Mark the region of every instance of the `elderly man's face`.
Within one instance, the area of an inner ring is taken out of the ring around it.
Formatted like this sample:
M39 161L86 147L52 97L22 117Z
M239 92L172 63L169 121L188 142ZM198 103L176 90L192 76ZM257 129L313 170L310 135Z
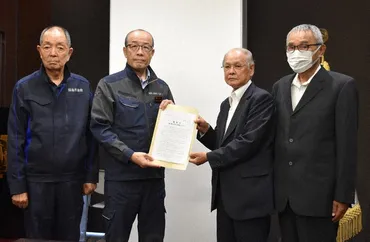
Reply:
M224 67L224 78L227 84L233 88L235 90L244 85L250 80L254 73L254 63L249 66L247 62L247 58L246 54L238 50L233 50L226 54L223 65Z
M123 48L124 54L127 59L127 63L135 70L140 71L144 71L149 65L152 58L154 54L152 39L151 35L146 32L142 31L135 31L128 36L127 42L127 46Z
M52 28L44 33L43 38L41 45L38 45L37 48L44 66L46 69L51 71L56 70L62 70L67 62L68 62L72 54L73 50L72 48L68 46L67 38L62 30L58 28Z

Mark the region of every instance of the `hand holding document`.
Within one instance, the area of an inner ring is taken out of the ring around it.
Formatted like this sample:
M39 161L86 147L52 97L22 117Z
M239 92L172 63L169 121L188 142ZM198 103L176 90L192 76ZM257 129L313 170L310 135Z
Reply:
M149 153L154 159L153 163L169 168L184 170L186 169L189 159L189 154L196 135L196 125L195 121L198 115L197 109L169 104L164 110L160 109L157 118L156 127L155 127L151 145Z
M190 153L190 159L189 161L194 164L198 166L204 164L207 160L207 156L206 152L192 152L194 153Z

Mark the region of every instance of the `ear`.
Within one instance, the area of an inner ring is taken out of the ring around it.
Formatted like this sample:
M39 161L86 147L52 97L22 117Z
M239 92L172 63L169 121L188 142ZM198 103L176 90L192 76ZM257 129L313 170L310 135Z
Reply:
M41 46L39 45L37 45L37 50L39 53L41 59L42 59L41 50Z
M72 47L70 48L69 49L69 53L68 51L69 55L70 56L71 56L73 52L74 51Z
M73 52L73 48L71 46L68 51L68 60L67 60L68 62Z
M152 56L153 56L155 52L155 49L152 49L151 57Z
M127 48L125 47L123 47L123 52L125 57L127 58Z
M321 45L319 50L318 53L319 51L319 55L320 57L324 56L326 49L326 45L324 44L322 45Z
M249 68L251 70L249 70L251 78L254 74L255 70L255 64L251 64Z

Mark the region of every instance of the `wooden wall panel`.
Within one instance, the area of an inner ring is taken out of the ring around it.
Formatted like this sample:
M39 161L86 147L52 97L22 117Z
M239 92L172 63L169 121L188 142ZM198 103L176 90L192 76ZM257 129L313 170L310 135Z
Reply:
M5 38L5 45L4 43L5 51L4 49L5 56L2 73L0 77L0 107L8 106L10 104L12 84L17 78L16 72L17 48L17 8L18 4L17 1L11 0L0 0L0 31L4 32Z

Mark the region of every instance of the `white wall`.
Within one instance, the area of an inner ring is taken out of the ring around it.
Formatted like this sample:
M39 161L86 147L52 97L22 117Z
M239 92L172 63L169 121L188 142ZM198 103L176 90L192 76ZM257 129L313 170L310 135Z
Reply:
M123 69L126 62L122 50L126 34L133 29L141 28L150 32L155 40L155 53L151 65L157 75L169 84L177 104L197 107L202 116L214 126L220 103L230 94L231 90L224 82L221 66L223 55L230 49L234 47L241 47L242 41L241 27L242 19L242 0L138 0L134 1L120 0L111 0L110 45L110 74ZM210 214L211 173L208 163L198 168L190 164L187 171L166 170L166 184L167 192L166 203L167 213L165 242L212 242L216 241L215 213ZM193 151L205 151L204 147L196 141ZM136 225L133 229L130 241L137 241Z

